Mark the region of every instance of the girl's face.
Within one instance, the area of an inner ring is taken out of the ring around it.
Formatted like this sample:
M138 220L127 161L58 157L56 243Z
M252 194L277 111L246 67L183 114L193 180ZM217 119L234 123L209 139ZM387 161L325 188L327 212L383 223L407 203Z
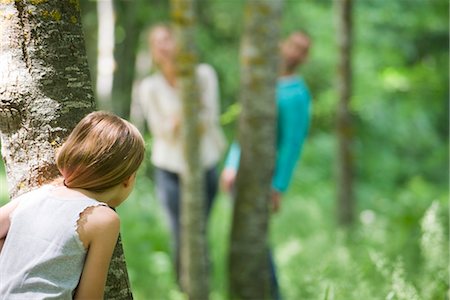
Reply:
M149 41L154 61L158 64L162 64L173 61L175 57L175 41L171 32L166 28L161 27L157 28L151 33Z

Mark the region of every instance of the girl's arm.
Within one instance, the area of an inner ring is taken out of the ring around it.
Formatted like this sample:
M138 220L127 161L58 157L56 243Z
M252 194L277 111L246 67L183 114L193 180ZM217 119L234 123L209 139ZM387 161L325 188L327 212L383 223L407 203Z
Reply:
M0 253L7 235L10 225L10 216L17 206L19 202L17 198L16 198L0 208Z
M105 285L110 262L118 237L120 226L120 221L118 216L111 208L103 206L89 208L81 215L86 221L79 222L78 233L83 244L88 246L88 250L84 266L74 299L103 299Z

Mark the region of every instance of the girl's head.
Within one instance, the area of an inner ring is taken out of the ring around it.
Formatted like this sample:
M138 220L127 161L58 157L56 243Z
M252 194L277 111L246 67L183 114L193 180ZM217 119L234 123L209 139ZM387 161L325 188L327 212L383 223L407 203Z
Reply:
M148 41L154 63L158 66L160 66L168 62L173 62L175 58L176 44L173 32L171 28L167 25L162 24L153 26L151 29L148 36Z
M285 69L289 72L295 72L296 68L300 65L305 62L308 56L309 50L311 43L309 36L305 32L297 31L288 36L281 44L281 52L282 62Z
M84 117L76 126L57 154L57 166L64 178L65 185L70 188L79 188L98 193L105 191L125 181L135 173L142 162L144 157L145 148L143 139L136 127L127 121L113 114L99 111L91 113Z

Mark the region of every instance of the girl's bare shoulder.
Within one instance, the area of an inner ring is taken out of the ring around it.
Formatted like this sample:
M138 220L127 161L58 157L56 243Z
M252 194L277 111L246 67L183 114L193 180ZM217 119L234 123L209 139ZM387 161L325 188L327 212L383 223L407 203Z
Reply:
M78 222L77 231L79 235L80 239L85 247L88 248L90 244L100 236L104 237L103 238L108 236L112 238L116 237L118 235L120 227L120 220L118 214L114 210L109 207L102 205L96 206L91 206L85 209L80 215Z
M80 216L80 218L92 227L102 227L114 225L120 225L120 220L118 214L111 208L107 206L101 205L93 206L86 208Z

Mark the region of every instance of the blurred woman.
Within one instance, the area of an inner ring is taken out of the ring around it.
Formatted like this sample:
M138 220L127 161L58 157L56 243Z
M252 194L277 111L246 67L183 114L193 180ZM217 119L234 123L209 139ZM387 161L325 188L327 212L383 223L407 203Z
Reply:
M148 41L153 63L157 70L153 75L143 79L139 86L133 109L135 114L138 106L138 113L142 114L153 137L151 160L155 168L155 181L157 197L162 201L167 213L173 240L173 246L176 271L178 279L180 264L179 256L180 236L180 175L185 167L180 127L182 126L182 103L177 86L177 72L175 59L176 49L174 35L170 27L165 25L158 25L149 30ZM206 215L208 216L217 191L218 183L217 163L220 159L225 147L225 139L219 123L219 96L217 76L213 68L206 64L201 64L196 67L197 82L199 86L200 107L199 118L201 129L200 158L204 172L205 201Z

